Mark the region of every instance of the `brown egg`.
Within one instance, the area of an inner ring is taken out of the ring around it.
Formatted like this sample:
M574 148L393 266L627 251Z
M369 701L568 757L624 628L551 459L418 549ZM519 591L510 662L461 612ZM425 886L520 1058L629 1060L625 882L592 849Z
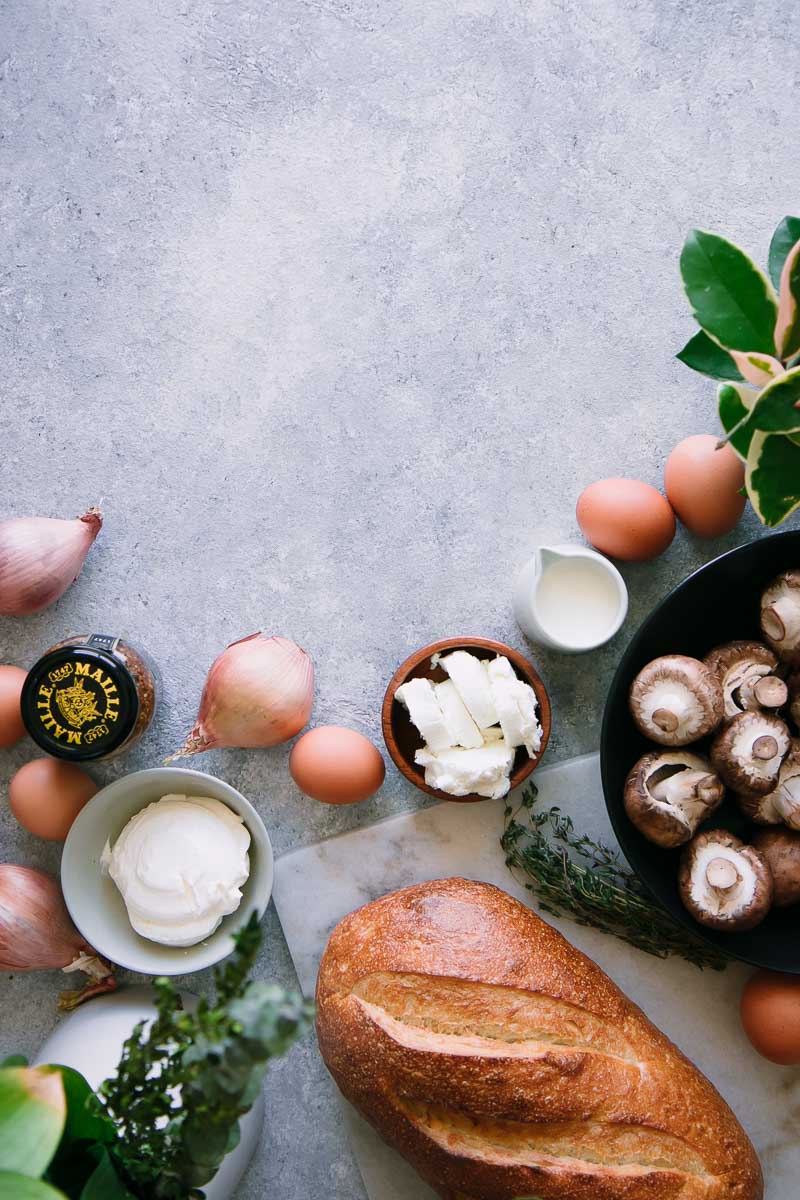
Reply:
M739 493L744 483L745 471L744 464L729 444L717 449L719 439L713 435L699 434L685 439L674 448L667 461L664 474L665 489L669 502L684 525L695 535L706 538L717 537L729 532L736 526L744 510L746 498Z
M667 500L654 487L637 480L622 478L610 478L595 482L586 488L579 497L576 510L577 520L584 535L593 547L611 557L623 560L638 561L654 558L660 554L670 545L675 533L675 516Z
M339 726L323 726L311 730L299 738L291 750L289 761L289 769L293 779L302 792L314 799L328 804L348 804L362 801L373 795L382 785L385 774L385 766L381 755L373 743L356 731Z
M800 1065L800 977L791 975L759 970L747 983L742 994L740 1010L743 1029L757 1052L772 1062L782 1065Z
M9 807L20 824L35 836L54 841L63 841L77 815L90 798L98 792L98 786L89 776L73 764L52 758L40 758L27 763L13 777L9 785Z
M8 665L0 665L0 748L7 748L19 741L26 733L21 714L20 699L22 689L27 673L19 667Z

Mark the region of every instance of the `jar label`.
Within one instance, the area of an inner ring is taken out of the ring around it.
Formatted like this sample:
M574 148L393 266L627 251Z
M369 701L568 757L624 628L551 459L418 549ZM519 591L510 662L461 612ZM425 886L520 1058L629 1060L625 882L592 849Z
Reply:
M93 745L110 734L120 715L120 699L118 687L112 676L95 662L77 656L48 672L46 678L40 681L36 694L37 715L41 724L56 741L72 746Z

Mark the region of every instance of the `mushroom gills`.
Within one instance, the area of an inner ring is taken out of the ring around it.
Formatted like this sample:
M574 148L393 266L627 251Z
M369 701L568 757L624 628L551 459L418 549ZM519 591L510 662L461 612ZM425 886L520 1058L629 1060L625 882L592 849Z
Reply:
M701 661L684 655L665 655L646 664L638 673L632 683L629 696L630 711L639 730L651 740L666 746L683 746L698 740L718 726L724 715L724 699L718 675Z
M712 843L698 850L695 868L692 873L691 896L698 908L709 911L718 916L732 916L742 909L748 908L754 900L758 882L754 871L749 862L733 848L719 844Z
M778 730L753 728L749 725L735 734L732 746L732 756L742 761L750 761L754 773L763 777L770 777L777 774L781 764L789 749L790 741L787 730L784 735Z
M688 911L699 923L721 931L742 931L754 928L766 917L773 900L773 879L766 859L755 849L722 827L696 834L683 852L678 877L678 888L681 899Z
M700 726L703 715L695 695L690 688L678 681L662 681L653 686L648 699L649 717L653 724L665 734L673 734L680 731L682 735L691 736Z

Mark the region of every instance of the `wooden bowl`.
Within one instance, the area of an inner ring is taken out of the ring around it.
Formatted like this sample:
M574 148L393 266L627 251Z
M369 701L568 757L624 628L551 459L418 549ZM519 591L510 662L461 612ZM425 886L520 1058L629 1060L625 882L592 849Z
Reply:
M394 674L387 688L382 707L382 731L389 754L403 775L419 789L441 800L473 803L487 798L479 795L453 796L425 783L424 768L414 761L415 752L423 746L423 741L404 705L395 701L395 693L400 686L411 678L427 678L434 682L442 682L448 677L442 667L431 668L430 660L433 655L459 649L467 650L483 660L500 655L507 657L518 676L532 687L537 699L542 733L541 746L536 756L530 757L523 746L517 749L510 779L511 789L518 787L529 777L539 764L546 748L551 728L551 712L549 698L542 681L535 669L520 653L508 645L484 638L459 637L438 641L417 651L404 661Z

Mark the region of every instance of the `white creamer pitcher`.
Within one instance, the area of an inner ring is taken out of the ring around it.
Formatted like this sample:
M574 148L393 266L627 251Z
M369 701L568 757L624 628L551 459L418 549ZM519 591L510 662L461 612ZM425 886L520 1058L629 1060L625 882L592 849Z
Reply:
M627 614L628 594L624 580L614 565L596 551L577 545L540 546L517 576L514 589L514 612L520 627L530 639L565 653L579 653L596 648L608 641L620 628Z

